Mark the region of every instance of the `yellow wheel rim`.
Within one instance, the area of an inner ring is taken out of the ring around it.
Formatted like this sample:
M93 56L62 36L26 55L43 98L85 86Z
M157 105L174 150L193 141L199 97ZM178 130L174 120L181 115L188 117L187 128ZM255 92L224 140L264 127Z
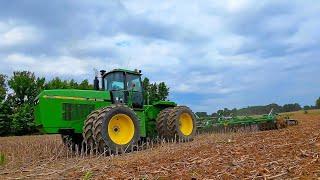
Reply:
M117 114L112 117L108 124L108 133L111 140L115 143L119 145L124 145L130 142L132 139L134 135L135 131L135 127L132 119L128 116L124 114Z
M180 115L179 122L179 129L183 135L187 136L191 134L193 130L193 120L190 114L188 113L184 113Z

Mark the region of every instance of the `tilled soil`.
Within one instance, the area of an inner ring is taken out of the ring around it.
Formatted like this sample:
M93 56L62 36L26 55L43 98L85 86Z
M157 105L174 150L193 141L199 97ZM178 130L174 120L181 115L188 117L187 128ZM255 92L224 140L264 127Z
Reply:
M307 179L320 179L320 111L310 111L307 115L301 112L292 114L294 118L299 120L299 125L286 128L286 129L245 133L215 134L203 134L196 137L194 141L185 143L171 143L155 148L129 154L118 156L104 157L100 156L88 157L60 158L53 160L46 159L30 165L12 168L6 167L0 169L0 179L10 178L35 179L93 179L122 178L130 179L134 178L143 179L189 179L193 178L200 179L290 179L298 178Z

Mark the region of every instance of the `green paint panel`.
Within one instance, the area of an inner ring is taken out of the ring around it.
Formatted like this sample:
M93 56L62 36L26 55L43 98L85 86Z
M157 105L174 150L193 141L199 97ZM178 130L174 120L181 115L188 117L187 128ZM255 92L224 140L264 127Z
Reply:
M62 113L63 120L68 121L76 120L81 119L85 119L88 115L89 114L95 109L95 105L93 104L79 104L67 103L63 103L62 106Z
M45 133L58 133L64 129L72 129L76 133L82 133L83 123L87 116L91 111L92 109L96 109L107 106L111 104L110 100L110 96L109 92L105 91L79 90L44 90L38 97L35 112L35 121L37 126Z

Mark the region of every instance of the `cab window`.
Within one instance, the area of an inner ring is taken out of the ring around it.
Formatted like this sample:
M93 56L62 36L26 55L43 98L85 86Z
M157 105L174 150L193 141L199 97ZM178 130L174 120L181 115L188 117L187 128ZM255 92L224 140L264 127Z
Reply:
M105 82L106 90L110 91L115 90L124 90L124 74L121 72L115 72L117 73L112 73L107 75L105 79Z
M128 90L134 90L132 91L142 92L141 82L140 77L139 75L131 74L127 74L127 86Z

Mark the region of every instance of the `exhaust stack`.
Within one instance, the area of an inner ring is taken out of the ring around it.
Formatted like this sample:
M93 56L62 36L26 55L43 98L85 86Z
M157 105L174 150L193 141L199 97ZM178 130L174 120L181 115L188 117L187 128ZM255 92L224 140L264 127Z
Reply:
M102 88L100 89L105 90L105 83L103 79L103 77L106 72L105 70L100 70L101 78L102 84Z

